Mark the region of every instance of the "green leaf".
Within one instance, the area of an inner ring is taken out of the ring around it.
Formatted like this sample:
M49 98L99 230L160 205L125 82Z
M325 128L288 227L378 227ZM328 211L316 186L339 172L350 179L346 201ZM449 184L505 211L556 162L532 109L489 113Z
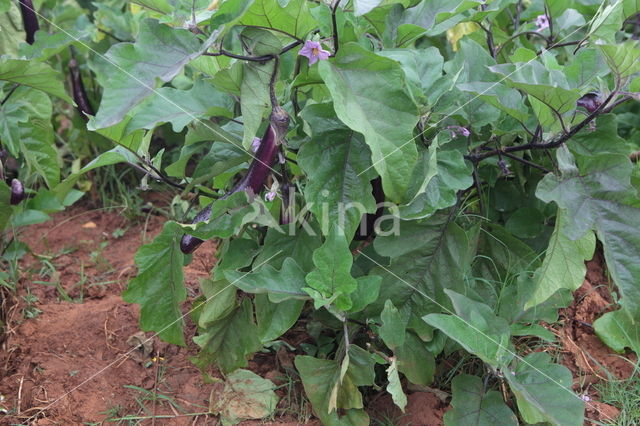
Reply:
M298 154L298 164L307 175L308 181L304 191L305 198L311 210L321 224L325 224L323 232L328 233L328 224L335 223L342 227L348 237L353 236L364 213L375 213L376 205L370 182L375 176L375 171L371 169L370 152L358 134L343 126L327 127L327 120L335 117L331 104L313 104L304 109L300 115L312 126L312 140L301 147Z
M592 232L588 232L578 240L572 241L564 235L563 228L567 220L563 212L559 210L556 220L556 224L542 265L535 273L535 290L523 308L528 309L545 301L560 289L565 288L574 291L582 285L586 272L585 261L592 258L595 248L595 237Z
M459 90L476 94L481 99L498 109L526 124L528 117L528 112L524 104L522 96L517 90L510 88L498 83L473 82L469 83L461 83L457 85Z
M272 60L264 64L253 62L248 62L244 64L243 71L243 77L241 86L240 103L244 128L244 132L242 144L245 149L249 149L261 123L265 112L270 109L270 101L269 86L274 64Z
M355 16L360 16L365 14L372 10L381 4L384 0L354 0L355 9L354 12Z
M381 255L391 257L391 263L387 270L377 272L384 277L378 302L366 310L381 309L383 301L389 299L400 309L406 304L410 308L411 318L408 327L416 332L423 339L430 340L433 329L420 318L426 314L443 311L441 306L450 306L450 300L442 290L449 288L461 292L465 292L464 275L471 263L471 246L470 235L453 223L449 223L447 213L432 217L420 223L415 221L401 221L396 235L378 236L374 241L375 250Z
M428 152L423 152L424 161L422 163L425 169L419 180L423 182L423 187L409 204L399 206L398 211L400 217L404 220L424 219L432 215L437 211L457 204L457 192L468 188L473 184L472 173L472 165L464 159L463 154L456 150L449 150L439 149L434 141Z
M405 333L405 340L403 344L394 351L394 355L397 359L399 371L404 374L411 383L426 386L430 385L433 381L435 370L435 359L433 354L426 348L425 343L412 332Z
M306 395L312 404L314 414L319 418L324 425L331 426L364 426L369 425L369 417L363 409L352 409L340 410L340 414L335 411L329 411L329 403L333 390L337 383L340 376L341 365L336 361L320 359L308 356L296 356L295 365L300 375ZM340 391L350 393L360 393L347 374L344 378Z
M407 402L407 398L403 391L398 372L398 368L397 361L395 357L391 357L391 362L389 366L386 371L388 379L387 392L390 393L395 404L404 412Z
M46 64L34 61L11 59L2 59L0 62L0 80L8 81L40 90L49 94L60 98L69 103L73 103L72 99L67 94L64 88L61 76L58 72Z
M247 359L262 347L258 335L257 327L253 320L252 304L250 300L245 298L241 304L228 315L209 324L199 332L199 335L193 338L194 342L201 347L202 351L199 356L201 363L205 365L215 361L223 373L228 373L238 368L242 368L248 365Z
M197 80L192 88L188 90L180 90L168 87L160 88L154 91L153 95L145 100L132 111L132 117L127 126L127 133L139 129L152 129L160 123L172 123L174 133L180 133L185 126L193 121L213 116L232 118L233 100L225 94L220 92L202 80Z
M623 43L611 45L597 45L611 69L620 78L625 78L640 71L640 48L638 48L638 42L633 40L628 40Z
M640 209L637 205L636 189L631 185L632 164L626 155L605 153L590 155L578 156L579 166L576 166L574 157L565 146L557 150L557 156L560 172L559 176L548 174L539 184L535 195L547 203L553 201L566 212L565 236L576 241L590 230L595 230L598 239L602 242L606 263L610 274L621 295L620 304L627 312L630 318L640 318L640 266L637 261L637 255L640 251L640 231L637 225L640 221ZM640 347L640 342L626 342L629 347Z
M541 422L548 422L554 425L563 426L579 426L583 424L584 414L584 402L571 390L572 382L571 372L565 367L551 362L551 357L542 351L527 355L524 359L517 362L515 369L504 370L504 376L509 384L511 391L515 394L520 414L527 423L533 424Z
M352 305L351 299L347 297L357 289L357 282L350 273L353 262L353 258L349 249L349 245L344 235L339 228L333 227L322 246L313 252L313 262L316 268L306 275L306 281L309 287L304 289L312 296L317 307L326 304L326 299L336 300L336 308L347 311Z
M491 390L484 392L482 379L476 376L465 374L460 374L455 377L452 382L452 393L453 397L451 404L453 408L446 413L444 417L445 425L456 425L471 424L479 426L516 426L519 424L517 418L514 414L504 402L500 393L496 391Z
M256 198L249 203L247 191L239 191L226 198L220 198L214 201L211 206L211 215L209 220L195 224L179 224L184 231L201 239L206 240L214 237L223 238L227 238L240 232L243 226L251 222L276 225L275 219L271 216L260 199Z
M477 356L485 362L495 367L505 366L513 358L513 349L510 343L510 329L506 320L495 315L490 307L483 303L478 302L450 290L444 290L452 301L457 315L437 314L430 314L422 318L425 322L439 329L462 346L469 352Z
M277 29L304 39L310 31L317 27L317 23L313 18L309 10L307 0L289 0L285 7L272 0L256 0L253 4L240 20L240 23L244 25L254 25Z
M5 226L9 224L9 220L12 214L12 211L10 203L11 191L10 187L3 181L5 180L0 180L0 231L4 230Z
M384 309L381 314L381 318L382 324L379 329L379 335L388 347L393 350L403 345L405 341L405 332L408 318L400 313L391 301L387 300L385 303Z
M227 376L222 391L216 387L212 390L210 401L210 412L215 415L220 415L222 420L223 424L236 424L244 420L255 419L260 419L271 416L275 411L279 399L275 392L276 387L272 381L263 378L248 370L239 369Z
M509 85L526 93L558 113L562 114L575 109L576 102L581 96L577 89L569 89L568 83L564 74L560 70L552 69L547 69L542 63L535 61L531 61L523 64L501 64L490 67L491 70L503 76Z
M409 184L410 176L417 159L417 152L413 136L413 130L418 121L418 110L406 91L404 72L397 62L377 55L353 43L347 43L341 47L337 56L332 61L320 61L319 71L333 98L335 111L340 119L352 129L364 134L366 143L371 148L373 165L376 170L381 175L385 194L390 200L397 202L401 201ZM379 117L393 117L393 120L380 120Z
M185 65L204 51L214 42L217 32L213 31L212 36L202 44L189 30L172 28L149 19L142 22L136 43L119 43L112 46L106 54L106 58L112 66L105 69L106 75L102 75L106 80L100 107L96 115L94 124L96 129L108 127L120 122L128 112L154 92L157 78L163 82L169 81L179 74Z
M615 351L620 353L624 352L626 347L630 347L636 354L640 353L640 329L637 318L632 317L628 309L620 309L615 311L606 313L594 322L594 328L597 335L604 343Z
M183 316L181 310L181 304L186 298L186 290L184 286L182 268L184 261L184 256L179 248L179 242L182 232L175 222L169 221L164 224L163 231L152 242L139 248L135 256L135 262L138 269L138 274L129 284L123 295L125 302L141 304L140 317L140 326L143 331L154 331L165 341L179 345L185 346L183 331Z
M227 316L233 312L237 305L236 298L236 288L230 283L224 279L215 280L211 279L205 279L201 281L201 287L205 300L200 310L198 321L199 328L207 328L209 324L213 323Z
M254 299L255 311L258 328L258 334L261 342L265 343L276 339L282 335L294 325L299 318L305 303L304 301L292 299L277 303L272 302L267 294L258 294Z
M275 303L291 299L307 300L310 296L302 289L305 285L305 275L294 259L288 257L284 260L280 272L268 264L261 267L256 271L249 273L234 271L224 271L225 277L237 287L245 292L259 294L268 294L270 300Z
M375 302L378 298L382 277L375 275L360 276L356 279L357 283L357 289L350 295L352 303L352 305L348 312L352 313L356 313L361 311L370 304Z

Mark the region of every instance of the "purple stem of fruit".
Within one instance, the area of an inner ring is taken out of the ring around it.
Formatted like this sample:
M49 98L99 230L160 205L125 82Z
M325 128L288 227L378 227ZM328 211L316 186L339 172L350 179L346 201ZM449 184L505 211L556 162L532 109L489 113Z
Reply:
M239 191L250 190L252 194L258 194L263 190L265 183L275 161L279 146L286 132L289 122L289 116L281 107L274 107L270 117L270 123L266 130L259 148L254 159L250 165L247 173L237 185L231 190L221 197L222 200ZM181 251L186 254L192 253L198 247L203 243L203 240L188 234L182 236L180 244ZM193 224L209 220L211 216L211 205L209 205L198 213L192 222Z
M87 115L95 115L94 111L88 99L79 68L76 60L72 58L69 62L69 69L71 76L71 83L73 95L73 98L77 106L77 109L84 121L89 121Z
M23 185L20 180L14 178L11 182L11 189L10 204L15 205L19 204L25 198L25 194Z
M31 0L21 0L19 1L21 13L23 21L23 26L26 33L26 42L29 44L33 44L35 40L35 32L39 29L39 25L33 4Z

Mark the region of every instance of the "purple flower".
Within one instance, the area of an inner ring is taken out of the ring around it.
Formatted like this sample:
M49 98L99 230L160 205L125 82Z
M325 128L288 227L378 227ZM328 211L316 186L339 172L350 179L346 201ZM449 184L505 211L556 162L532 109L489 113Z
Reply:
M447 128L450 132L452 138L461 135L465 137L467 137L470 135L470 131L466 128L461 126L447 126Z
M323 49L322 48L320 42L307 40L304 45L299 51L299 55L306 56L309 60L309 65L313 65L315 63L319 60L327 60L331 53Z
M275 199L277 194L276 191L270 191L265 194L265 200L270 202L274 200Z
M539 32L549 27L549 22L548 17L544 14L538 16L535 21L535 25L537 26L537 31Z
M252 142L251 147L252 152L257 152L260 146L261 142L261 138L255 136Z

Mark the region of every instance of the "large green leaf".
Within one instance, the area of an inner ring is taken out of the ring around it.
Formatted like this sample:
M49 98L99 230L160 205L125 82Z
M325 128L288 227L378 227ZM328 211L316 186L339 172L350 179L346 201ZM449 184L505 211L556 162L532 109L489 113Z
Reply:
M509 85L526 93L542 103L557 113L562 114L575 109L576 101L581 97L581 93L576 89L569 89L569 85L564 74L561 70L555 69L548 69L541 63L537 61L531 61L523 64L502 64L491 67L491 70L503 76Z
M265 343L276 339L282 335L294 325L299 318L305 303L303 300L298 300L292 299L277 303L271 301L268 295L262 294L257 294L254 300L256 318L258 329L258 334L261 342Z
M300 38L304 38L312 30L318 25L309 12L308 3L306 0L290 0L286 2L286 6L282 6L281 2L270 0L256 0L240 20L240 24L262 26L277 29L294 35Z
M630 181L633 166L626 155L605 153L576 157L579 161L577 166L574 157L566 147L561 147L557 153L560 171L560 176L549 174L539 183L536 195L546 202L554 201L561 209L566 210L565 236L577 240L590 230L594 230L598 238L602 243L608 270L621 295L620 304L633 325L640 317L640 267L637 261L640 250L640 232L637 225L640 221L640 209L637 205L637 194ZM640 349L640 341L619 340L614 347L618 348L626 346ZM600 329L600 335L606 335L606 330Z
M153 20L149 19L142 23L137 41L133 43L120 43L112 46L105 56L111 66L103 71L107 74L102 76L106 81L100 107L95 118L95 128L105 128L120 122L129 111L153 93L156 86L156 80L167 82L180 73L187 63L198 56L212 44L217 34L215 30L207 42L201 43L189 30L173 28Z
M323 231L328 231L328 224L337 223L343 228L347 236L351 237L360 223L363 214L375 212L376 207L370 182L375 176L374 170L369 168L371 164L369 150L357 133L343 126L327 127L328 121L334 116L331 104L314 104L305 108L301 115L312 127L312 140L302 146L298 154L299 165L309 178L304 193L310 210L315 214L318 221L327 225Z
M500 393L492 390L485 391L481 377L464 374L460 374L455 377L452 382L452 393L453 397L451 404L453 408L445 413L444 419L445 425L451 426L460 425L493 426L510 426L519 424L516 416L504 402Z
M356 44L346 43L340 50L337 56L331 61L321 61L319 71L333 98L335 111L340 119L352 129L364 134L366 142L372 153L373 166L381 176L385 193L390 200L397 202L402 201L417 157L416 147L413 138L413 130L418 121L418 112L414 103L407 93L404 73L398 62L380 56L368 51ZM379 119L382 117L393 117L393 120Z
M541 303L548 299L558 290L564 288L574 291L582 284L586 273L585 261L592 258L595 248L595 237L593 232L588 232L578 240L572 241L564 235L563 228L567 220L564 212L558 211L555 228L550 240L542 266L536 271L535 290L523 308L528 309Z
M40 91L27 86L20 86L9 97L5 97L5 103L0 106L0 138L4 147L15 157L23 159L29 173L38 174L51 189L60 181L60 169L57 152L54 141L54 131L51 121L53 105L48 95Z
M248 363L247 359L255 352L262 347L258 335L257 327L253 320L252 305L250 299L244 299L242 303L228 315L208 324L193 340L201 347L202 351L199 356L201 365L216 362L223 373L228 373L238 368L246 367Z
M470 264L471 242L468 235L458 226L449 222L448 215L442 213L420 223L414 221L400 222L397 234L377 237L374 241L375 250L381 255L393 258L389 267L379 272L383 277L378 303L372 305L368 310L382 309L383 301L390 299L396 307L400 308L407 303L411 312L411 318L408 327L426 340L430 340L432 328L420 318L430 313L442 312L441 306L450 306L450 300L443 291L447 288L461 292L465 292L464 275Z
M324 425L333 426L365 426L369 424L369 417L363 409L346 409L339 412L335 410L329 411L329 402L335 387L339 386L338 393L360 394L350 375L346 374L343 378L342 385L338 384L341 373L341 364L336 361L320 359L308 356L296 356L295 365L299 373L307 396L311 402L314 413ZM351 399L352 395L344 395L341 397Z
M424 342L412 332L407 332L402 346L399 347L393 352L398 362L398 370L405 375L408 380L412 383L426 386L431 384L433 380L435 371L435 359L432 353L426 347Z
M543 352L535 352L518 361L514 369L504 369L504 376L509 384L511 390L516 396L519 411L523 419L528 423L533 424L541 422L548 422L554 425L563 426L578 426L583 425L584 403L580 397L572 392L572 376L570 371L565 367L551 362L551 357Z
M249 273L228 270L224 272L225 277L237 287L242 290L249 293L264 294L268 294L270 300L275 303L291 299L307 300L310 296L302 289L306 285L305 278L305 274L293 258L288 257L284 260L280 272L268 264L261 267L256 271Z
M172 124L174 132L179 133L190 122L211 116L215 116L232 118L233 102L231 98L215 89L211 84L198 80L190 90L182 90L166 87L160 88L154 91L153 95L145 100L133 110L132 117L127 126L127 132L139 129L153 129L157 124L167 122Z
M14 59L2 59L0 62L0 80L7 81L34 88L60 98L70 103L74 103L66 92L62 80L62 76L48 65L40 62Z
M407 315L402 315L389 299L387 300L381 315L381 319L382 323L379 329L379 335L388 347L394 350L403 345L405 341L406 327L408 319Z
M626 42L612 45L598 45L598 46L608 64L614 73L620 78L625 78L640 71L640 49L637 41L627 40Z
M184 286L182 269L184 257L179 247L179 243L182 233L180 227L174 222L169 221L165 223L163 230L152 242L141 247L136 253L135 262L138 269L138 274L129 284L123 295L123 299L129 303L136 303L141 305L140 316L140 326L143 331L154 331L165 341L180 345L185 345L183 334L183 318L181 310L181 304L186 298L186 290Z
M240 102L244 127L243 143L244 149L249 149L261 123L265 112L270 108L270 103L269 84L273 71L274 61L270 61L266 63L247 62L243 65L243 77L241 85Z
M472 165L464 159L463 154L456 150L439 149L434 141L428 151L422 153L424 159L421 163L424 168L420 177L423 186L409 204L399 206L398 211L399 215L403 220L422 219L429 217L438 211L456 204L458 191L469 188L473 184L472 171Z
M510 343L510 329L506 320L496 315L490 307L483 303L475 301L450 290L444 290L453 302L456 315L438 314L430 314L422 318L429 324L438 328L461 345L468 351L494 367L500 367L505 365L513 358L513 349Z
M334 301L338 309L347 310L352 306L351 298L347 297L357 289L357 282L351 275L351 268L354 261L347 241L340 229L334 226L322 246L313 251L313 262L316 268L306 275L306 281L309 286L303 289L313 297L316 307L323 306Z

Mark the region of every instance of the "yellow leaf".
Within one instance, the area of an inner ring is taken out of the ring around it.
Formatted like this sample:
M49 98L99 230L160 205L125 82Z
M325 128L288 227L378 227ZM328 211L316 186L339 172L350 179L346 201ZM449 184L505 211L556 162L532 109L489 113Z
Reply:
M462 22L447 30L446 34L448 42L452 45L452 49L454 52L458 51L458 41L466 35L474 32L480 28L475 22Z

